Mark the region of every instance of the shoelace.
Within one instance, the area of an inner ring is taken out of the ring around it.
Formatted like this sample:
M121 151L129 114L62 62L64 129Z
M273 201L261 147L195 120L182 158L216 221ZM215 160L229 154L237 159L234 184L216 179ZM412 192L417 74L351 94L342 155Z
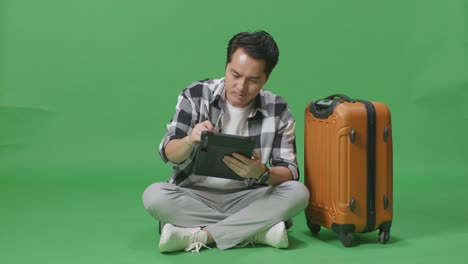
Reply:
M251 245L249 246L255 247L255 244L253 239L248 239L250 240L246 240L235 246L235 248L240 248L245 247Z
M193 243L187 247L185 249L186 252L191 251L193 253L199 253L199 250L204 247L205 248L210 249L210 247L209 247L204 244L200 242L197 242Z
M255 247L255 244L257 244L259 239L259 235L258 234L254 236L247 239L243 241L234 247L236 248L240 248L245 247L251 245L249 246Z

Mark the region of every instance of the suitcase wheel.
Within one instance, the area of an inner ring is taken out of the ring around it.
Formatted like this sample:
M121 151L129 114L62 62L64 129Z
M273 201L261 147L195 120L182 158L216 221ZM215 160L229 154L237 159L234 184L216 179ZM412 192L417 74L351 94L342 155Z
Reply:
M321 229L321 226L320 225L312 224L308 224L309 229L313 234L314 235L318 235Z
M321 229L321 226L316 224L312 224L307 213L305 214L306 218L306 222L309 229L312 233L314 235L318 235Z
M351 247L355 245L355 242L354 237L352 233L345 233L339 232L341 233L338 233L339 238L341 242L344 247Z
M380 229L379 232L378 239L379 237L379 242L383 244L385 244L389 241L390 235L390 230L386 230Z

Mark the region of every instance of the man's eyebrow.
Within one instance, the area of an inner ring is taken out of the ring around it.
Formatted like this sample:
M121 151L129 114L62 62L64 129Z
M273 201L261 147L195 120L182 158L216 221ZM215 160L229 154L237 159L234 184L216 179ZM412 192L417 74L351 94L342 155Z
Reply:
M257 80L259 80L263 77L259 76L247 76L248 79ZM231 72L236 75L241 75L239 72L232 68L231 67Z
M237 75L240 75L240 73L236 71L236 70L231 68L231 72Z

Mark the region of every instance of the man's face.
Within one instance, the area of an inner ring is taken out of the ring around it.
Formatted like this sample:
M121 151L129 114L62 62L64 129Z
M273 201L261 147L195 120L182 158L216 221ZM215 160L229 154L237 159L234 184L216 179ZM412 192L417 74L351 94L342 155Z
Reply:
M242 48L238 48L232 55L231 60L226 66L225 79L225 87L226 97L229 103L234 106L240 108L246 107L258 94L268 78L267 74L264 72L265 66L265 60L258 60L248 56Z

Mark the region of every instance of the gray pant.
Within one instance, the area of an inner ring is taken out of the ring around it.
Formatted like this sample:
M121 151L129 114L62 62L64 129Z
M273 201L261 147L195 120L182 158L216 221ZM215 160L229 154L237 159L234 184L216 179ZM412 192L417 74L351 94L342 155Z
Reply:
M184 227L206 227L211 234L216 243L218 248L223 249L231 248L258 233L266 230L279 222L290 219L305 209L308 203L309 193L302 183L295 181L287 181L277 186L252 189L224 190L212 189L204 187L181 187L167 183L155 183L149 186L143 193L143 203L146 209L156 220Z

